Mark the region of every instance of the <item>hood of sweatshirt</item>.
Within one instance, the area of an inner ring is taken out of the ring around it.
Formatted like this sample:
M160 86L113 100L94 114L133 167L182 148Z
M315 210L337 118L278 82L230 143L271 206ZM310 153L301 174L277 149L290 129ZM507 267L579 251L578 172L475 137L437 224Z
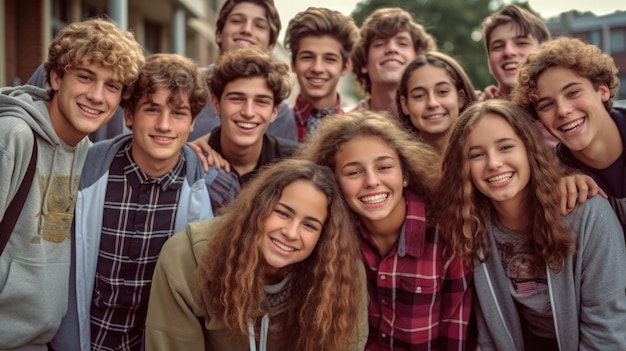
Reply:
M24 86L0 88L0 114L3 116L10 116L23 119L41 139L52 145L56 145L61 143L53 127L47 111L46 104L48 100L47 90L33 86L26 85Z
M77 179L80 175L86 152L85 145L92 145L87 136L75 146L70 146L60 139L54 129L47 109L48 95L46 89L28 85L21 86L0 88L0 117L13 117L21 119L27 123L36 135L41 157L50 158L37 163L38 169L50 175L55 167L58 154L72 153L71 168L69 172L69 180ZM48 198L50 194L53 177L49 176L43 190L42 213L45 217L48 212ZM72 204L75 199L76 189L72 189L73 180L68 183L70 187L67 193ZM44 156L41 151L45 148L51 150L51 154ZM82 150L77 153L78 149Z

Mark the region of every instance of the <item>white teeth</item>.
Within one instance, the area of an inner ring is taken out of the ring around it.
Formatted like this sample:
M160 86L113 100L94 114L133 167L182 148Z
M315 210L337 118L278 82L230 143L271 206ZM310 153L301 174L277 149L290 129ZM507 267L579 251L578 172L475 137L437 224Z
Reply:
M165 137L155 136L152 138L162 141L168 141L174 139L170 137Z
M507 64L502 67L506 70L513 69L517 69L518 65L519 64L512 63L508 64Z
M559 127L560 130L564 132L569 132L573 130L583 124L584 120L582 118L571 123Z
M493 177L487 179L488 182L494 184L500 183L508 180L513 176L513 172L508 172L510 173L501 174L497 176Z
M258 126L258 124L254 123L236 122L237 126L238 126L244 129L252 129Z
M80 105L79 103L79 108L80 108L84 111L91 114L100 114L101 112L97 110L89 108L83 105Z
M383 63L382 66L389 67L400 67L403 65L400 62L396 61L387 61Z
M434 119L443 118L444 116L444 114L439 114L435 115L432 115L424 117L424 118L428 120L430 119Z
M285 251L291 252L295 251L295 248L294 248L287 246L276 240L272 239L272 242L281 249Z
M372 204L373 203L378 203L383 201L387 199L388 195L387 193L383 194L380 194L368 196L361 197L360 200L363 202Z
M327 81L324 79L310 79L308 80L314 83L323 83Z

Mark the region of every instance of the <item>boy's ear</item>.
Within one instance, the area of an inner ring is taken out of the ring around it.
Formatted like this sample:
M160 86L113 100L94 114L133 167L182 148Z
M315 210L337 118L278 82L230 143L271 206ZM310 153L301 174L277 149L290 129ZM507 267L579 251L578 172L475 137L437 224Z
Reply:
M344 76L351 70L352 66L352 62L350 58L349 57L346 61L343 69L341 75Z
M60 82L62 78L62 76L59 72L55 70L51 70L50 73L50 83L52 90L56 92L59 90Z
M610 90L607 84L603 83L599 85L598 90L600 94L601 100L604 102L608 101L610 98Z
M126 127L127 127L130 129L132 129L133 119L134 115L134 111L131 111L129 107L124 107L123 111L124 113L124 118Z
M219 101L217 97L215 95L211 94L210 99L211 106L216 117L219 118L220 112L219 105Z
M269 123L273 123L276 119L277 116L280 109L280 103L274 106L272 115L269 121Z

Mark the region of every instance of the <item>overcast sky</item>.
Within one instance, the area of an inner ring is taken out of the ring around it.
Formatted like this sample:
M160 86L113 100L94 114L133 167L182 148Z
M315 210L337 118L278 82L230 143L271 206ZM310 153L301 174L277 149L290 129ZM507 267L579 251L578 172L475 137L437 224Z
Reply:
M528 0L532 9L540 14L544 18L552 17L564 12L574 9L581 11L590 11L598 15L602 15L614 12L616 10L626 10L626 1L622 0ZM274 0L279 12L281 18L283 30L281 32L279 41L283 42L284 32L289 20L297 13L304 10L309 6L325 7L333 9L349 15L361 0L316 0L308 4L308 1L296 0ZM510 3L512 1L502 0L506 3Z

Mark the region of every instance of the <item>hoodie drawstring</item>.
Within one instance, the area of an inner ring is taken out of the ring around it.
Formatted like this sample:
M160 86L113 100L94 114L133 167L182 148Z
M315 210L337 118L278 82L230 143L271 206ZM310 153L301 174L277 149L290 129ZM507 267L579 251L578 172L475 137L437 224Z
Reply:
M50 164L51 166L47 181L46 187L44 191L44 195L42 199L41 213L39 217L38 230L38 235L41 236L43 228L43 222L48 213L48 207L47 207L49 195L52 189L52 184L54 176L54 167L60 144L56 144L54 150L52 161Z
M267 351L267 338L269 330L269 315L267 313L262 317L260 333L259 351ZM254 325L249 322L248 325L249 337L249 341L250 351L257 351L255 338Z

